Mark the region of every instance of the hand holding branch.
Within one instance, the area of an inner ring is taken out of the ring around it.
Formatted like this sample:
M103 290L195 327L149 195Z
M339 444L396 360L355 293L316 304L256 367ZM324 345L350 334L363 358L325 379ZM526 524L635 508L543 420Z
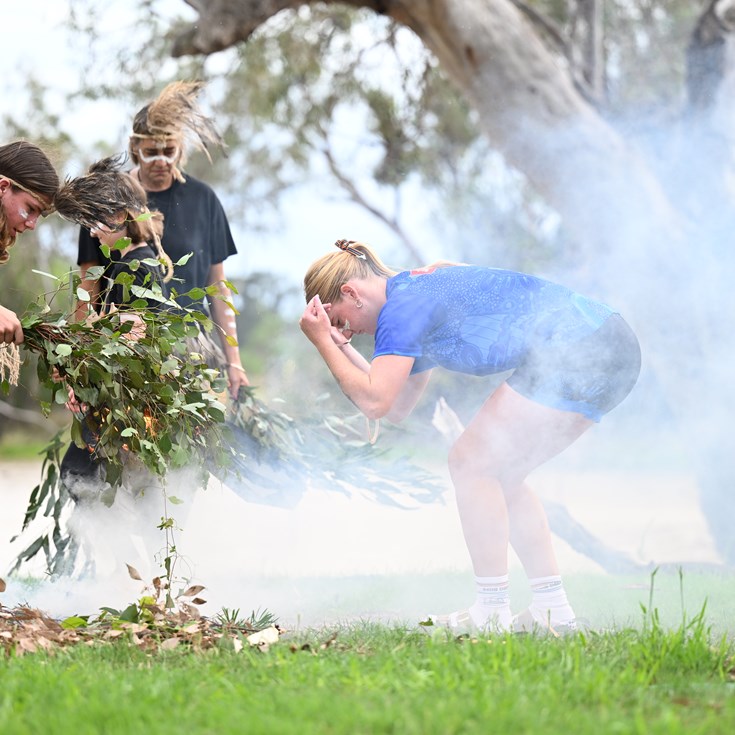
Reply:
M8 344L20 344L24 341L24 337L20 322L16 314L12 311L0 305L0 342Z

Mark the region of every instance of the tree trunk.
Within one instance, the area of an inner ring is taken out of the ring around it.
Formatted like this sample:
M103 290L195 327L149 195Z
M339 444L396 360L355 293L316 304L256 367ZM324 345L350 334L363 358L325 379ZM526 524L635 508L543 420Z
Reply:
M582 14L585 22L585 35L583 53L584 64L583 75L592 93L595 100L603 100L605 96L605 66L603 40L604 36L603 23L603 0L580 0Z

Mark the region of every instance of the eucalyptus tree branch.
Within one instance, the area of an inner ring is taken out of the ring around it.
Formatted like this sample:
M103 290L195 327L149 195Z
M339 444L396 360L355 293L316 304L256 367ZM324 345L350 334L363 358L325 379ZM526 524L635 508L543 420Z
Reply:
M556 49L568 63L571 73L573 82L578 92L591 104L598 105L601 101L601 89L595 84L590 84L584 72L580 75L577 71L577 66L572 45L567 39L559 25L543 13L523 0L510 0L543 34L551 40ZM591 68L586 69L591 76L597 76L598 72ZM592 28L587 29L588 36L592 36Z
M417 263L423 263L425 259L411 240L401 227L396 218L390 218L381 210L369 203L356 186L350 177L343 173L337 164L327 140L327 144L322 151L331 172L340 185L347 193L352 201L382 222L397 236L409 253L411 258Z

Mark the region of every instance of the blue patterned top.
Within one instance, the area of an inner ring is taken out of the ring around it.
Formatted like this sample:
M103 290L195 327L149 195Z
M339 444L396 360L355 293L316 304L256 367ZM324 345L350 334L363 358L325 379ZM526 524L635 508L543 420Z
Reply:
M415 357L412 374L439 366L450 370L477 375L485 375L513 369L521 363L531 347L556 346L579 340L596 331L614 311L607 306L584 297L565 287L537 277L513 271L477 266L452 266L401 272L387 281L387 301L379 315L375 339L374 357L392 355Z

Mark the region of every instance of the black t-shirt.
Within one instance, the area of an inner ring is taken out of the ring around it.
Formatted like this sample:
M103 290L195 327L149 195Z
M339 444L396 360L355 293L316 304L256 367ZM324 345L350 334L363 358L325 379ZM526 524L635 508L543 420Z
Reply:
M126 305L140 298L128 290L127 299L123 284L113 283L119 274L124 272L133 275L133 285L151 289L154 283L158 283L164 296L168 296L168 285L163 283L163 268L158 265L150 265L141 261L150 258L158 258L156 253L150 243L130 251L122 256L118 253L113 253L113 260L109 262L101 281L102 295L102 311L107 312L113 306L124 309ZM151 299L147 299L149 309L157 309L161 307L161 302ZM131 270L131 262L140 261L136 270Z
M185 184L175 180L169 189L159 192L148 192L149 209L161 212L164 217L163 249L174 263L189 253L194 253L185 265L175 267L173 280L169 284L172 289L180 294L195 288L204 288L207 284L208 275L211 266L222 262L237 251L224 210L216 194L207 184L187 175ZM109 262L99 250L99 242L85 229L80 229L77 264L90 263L105 265ZM189 306L189 300L181 298L178 303ZM194 305L202 308L201 303Z

